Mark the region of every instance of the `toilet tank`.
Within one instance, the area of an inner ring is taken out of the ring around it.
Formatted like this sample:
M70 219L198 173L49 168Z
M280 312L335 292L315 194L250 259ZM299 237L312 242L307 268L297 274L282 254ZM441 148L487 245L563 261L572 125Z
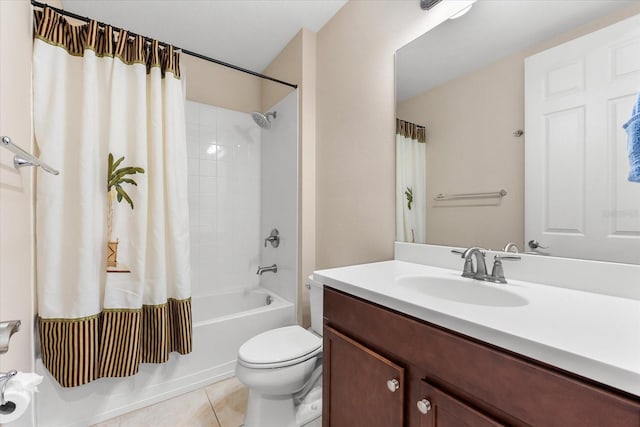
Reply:
M323 335L323 284L314 280L313 275L309 275L307 281L309 289L310 308L311 316L311 327L314 332L321 336Z

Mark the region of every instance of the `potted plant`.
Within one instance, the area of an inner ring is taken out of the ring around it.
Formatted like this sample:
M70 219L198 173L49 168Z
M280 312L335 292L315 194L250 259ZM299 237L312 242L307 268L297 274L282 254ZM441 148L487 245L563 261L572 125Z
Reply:
M118 168L125 158L124 155L114 162L114 157L112 153L109 153L108 160L107 189L109 200L108 206L107 225L108 242L107 265L113 268L117 263L117 248L119 241L112 238L113 226L114 203L116 199L119 204L123 199L129 204L132 210L134 209L134 204L132 199L123 187L126 184L137 186L135 180L126 176L145 173L144 168L138 167L122 167Z

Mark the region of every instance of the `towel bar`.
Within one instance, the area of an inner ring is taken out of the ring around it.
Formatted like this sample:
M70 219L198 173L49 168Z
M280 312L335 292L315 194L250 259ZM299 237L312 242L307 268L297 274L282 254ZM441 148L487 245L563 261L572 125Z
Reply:
M15 333L19 331L21 324L21 320L11 320L13 321L0 322L0 354L6 353L9 348L9 343L11 336Z
M15 154L13 161L15 169L27 166L39 166L45 171L54 175L58 175L59 171L51 167L13 143L10 137L6 136L2 136L0 142L2 146Z
M507 195L507 191L503 189L497 192L472 193L452 194L445 194L441 193L437 195L434 199L436 201L440 201L462 199L466 199L489 198L501 198Z

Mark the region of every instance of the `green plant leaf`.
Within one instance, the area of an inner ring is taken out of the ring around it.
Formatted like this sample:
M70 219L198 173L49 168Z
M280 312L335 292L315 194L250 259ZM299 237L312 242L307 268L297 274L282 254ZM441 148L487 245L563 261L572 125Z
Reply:
M118 194L122 196L129 204L130 205L132 210L134 209L134 205L132 200L128 194L126 192L120 185L116 185L116 190Z
M122 168L114 172L111 177L108 183L108 187L110 188L117 184L119 184L126 175L132 175L138 173L144 173L144 169L140 168L128 167L126 168ZM139 171L142 170L142 172Z
M107 179L108 187L107 191L109 191L111 187L109 185L109 181L110 181L113 169L113 157L112 153L109 153L108 158L108 168Z
M116 169L125 158L124 156L123 156L114 163L112 167L111 171L116 170Z
M113 154L111 153L109 153L108 159L108 163L109 171L108 169L109 175L112 172L113 168Z
M137 182L132 179L128 178L122 178L120 181L120 183L127 183L132 185L137 186Z
M114 157L112 153L109 153L108 158L107 192L109 192L115 187L117 194L117 201L120 203L124 198L133 210L134 208L134 204L131 198L122 187L123 184L128 184L137 186L137 182L131 178L127 178L128 175L134 175L138 173L145 173L144 169L140 167L129 166L118 169L121 163L125 160L125 156L120 157L114 163Z
M407 206L410 211L412 208L413 198L413 194L412 187L407 187L406 191L404 193L406 197L407 201Z

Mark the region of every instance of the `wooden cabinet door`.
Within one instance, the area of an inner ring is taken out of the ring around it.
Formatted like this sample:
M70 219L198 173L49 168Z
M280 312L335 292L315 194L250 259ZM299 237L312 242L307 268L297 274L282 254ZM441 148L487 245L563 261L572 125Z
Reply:
M329 327L324 326L323 427L402 427L404 422L403 415L403 400L405 384L404 369L378 354L346 336ZM398 388L392 392L394 379Z
M422 413L421 418L420 427L496 427L505 425L498 422L476 410L449 394L424 381L421 388L421 395L418 401L422 403L415 402L414 408Z

